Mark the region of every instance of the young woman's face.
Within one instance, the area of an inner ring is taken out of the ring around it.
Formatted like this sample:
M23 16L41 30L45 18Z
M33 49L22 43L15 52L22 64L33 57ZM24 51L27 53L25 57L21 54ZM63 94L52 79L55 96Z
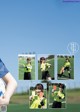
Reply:
M36 92L39 97L43 97L44 94L41 90L37 89Z
M31 61L27 60L27 63L31 63Z
M42 63L45 63L45 60L42 60Z
M42 96L43 98L44 93L40 90L38 91L36 91L38 96L41 98Z
M37 95L39 95L41 91L42 90L36 89L35 91Z
M68 60L65 61L68 62Z
M69 62L68 58L67 60L66 58L66 62Z

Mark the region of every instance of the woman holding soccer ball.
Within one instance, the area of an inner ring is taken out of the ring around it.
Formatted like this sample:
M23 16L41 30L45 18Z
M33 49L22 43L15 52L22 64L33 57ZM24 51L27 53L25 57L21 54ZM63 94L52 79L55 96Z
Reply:
M3 91L0 92L0 106L4 105L8 105L11 97L13 95L14 91L15 90L17 86L17 82L16 81L7 69L5 65L4 64L0 58L0 82L1 84L1 80L2 78L6 85L5 93L2 93ZM0 89L1 89L1 88L0 87ZM2 94L3 94L3 95L2 96Z

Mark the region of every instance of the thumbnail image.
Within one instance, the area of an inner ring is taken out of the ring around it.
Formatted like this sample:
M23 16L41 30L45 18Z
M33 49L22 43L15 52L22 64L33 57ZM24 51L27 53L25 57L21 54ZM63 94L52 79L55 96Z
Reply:
M29 99L29 108L32 109L46 109L47 107L47 88L46 83L37 83L33 84L33 82L30 86Z
M35 55L30 54L32 55L21 54L19 55L18 56L19 70L19 80L35 80Z
M62 55L58 55L57 58L57 65L58 63L57 67L58 65L57 74L58 72L57 77L59 79L65 80L68 79L74 79L74 56L73 55L71 56L64 55L66 56Z
M37 56L38 60L38 79L41 80L47 80L45 81L50 80L54 80L54 55L42 54L41 54Z
M53 83L49 85L49 99L48 108L66 108L66 86L64 84L60 83Z

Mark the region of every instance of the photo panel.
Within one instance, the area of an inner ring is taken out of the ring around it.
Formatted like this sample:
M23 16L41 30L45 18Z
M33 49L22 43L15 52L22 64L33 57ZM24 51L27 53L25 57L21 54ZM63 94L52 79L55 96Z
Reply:
M57 79L60 80L65 80L74 79L74 55L57 55Z
M18 67L19 75L19 80L35 80L35 55L33 54L19 54L18 57L18 65L19 69Z
M65 84L61 83L52 83L49 85L49 89L48 100L48 107L49 109L58 108L66 108L66 88Z
M44 83L37 81L34 82L33 80L30 84L29 97L29 108L32 109L47 109L47 85L48 84Z
M54 71L55 67L54 66L55 56L51 54L39 54L37 55L38 63L38 80L46 80L44 81L54 80Z

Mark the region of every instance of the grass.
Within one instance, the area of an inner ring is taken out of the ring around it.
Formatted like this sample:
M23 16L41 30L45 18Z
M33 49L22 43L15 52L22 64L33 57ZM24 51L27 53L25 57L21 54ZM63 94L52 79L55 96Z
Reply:
M11 99L10 104L28 104L30 102L28 101L29 95L26 93L22 93L18 94L13 95L13 97Z
M32 109L34 110L30 109L29 109L28 105L22 104L10 104L8 107L8 111L6 112L27 112L25 111L30 112L38 112L36 111L42 112L43 110L41 109L42 110L38 109ZM66 109L44 109L44 111L45 112L50 112L48 111L52 112L54 111L55 112L80 112L80 104L68 104Z
M67 103L73 104L72 103L74 104L75 102L75 104L80 103L80 89L78 88L76 89L67 90Z
M27 105L25 104L10 104L8 107L8 108L7 112L26 112L24 111L29 110Z
M6 112L27 112L25 111L30 112L38 112L36 111L42 112L43 110L41 109L32 109L34 110L29 109L29 101L28 97L29 97L28 93L23 93L25 94L20 93L22 94L16 94L12 96L10 104L8 106L8 111ZM44 111L45 112L50 112L48 111L53 112L53 111L56 112L80 112L80 89L74 89L70 90L67 90L67 105L65 109L44 109Z
M65 60L64 56L63 58L59 57L58 58L57 60L58 64L58 71L57 69L58 75L61 69L63 65L64 67ZM71 67L71 79L74 79L74 58L72 57L73 58L68 58L70 59ZM60 77L62 78L58 77L58 79L69 79L68 76L68 74L66 70L64 73L64 76Z
M19 80L24 80L24 70L25 72L23 65L27 64L26 63L26 58L22 57L24 58L19 59ZM35 59L32 59L31 63L32 67L31 77L33 81L34 79L35 81Z

